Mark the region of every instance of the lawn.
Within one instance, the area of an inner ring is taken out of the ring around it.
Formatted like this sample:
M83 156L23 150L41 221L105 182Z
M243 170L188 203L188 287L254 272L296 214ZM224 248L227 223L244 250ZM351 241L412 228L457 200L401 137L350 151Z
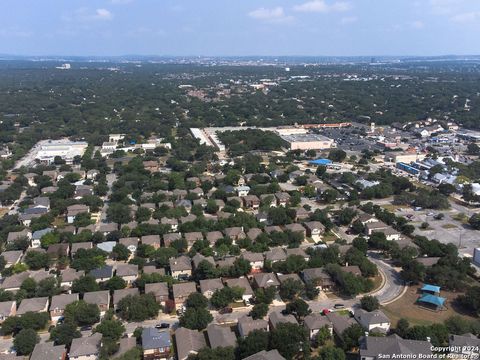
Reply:
M469 314L456 307L453 302L460 293L456 293L442 290L439 296L447 298L445 304L446 310L436 311L425 308L416 304L416 301L420 295L418 291L419 286L410 286L404 296L392 303L382 307L382 309L392 322L392 326L396 325L397 321L401 318L406 318L412 325L427 325L433 323L439 323L443 322L450 317L457 315L472 320L478 320L473 314Z

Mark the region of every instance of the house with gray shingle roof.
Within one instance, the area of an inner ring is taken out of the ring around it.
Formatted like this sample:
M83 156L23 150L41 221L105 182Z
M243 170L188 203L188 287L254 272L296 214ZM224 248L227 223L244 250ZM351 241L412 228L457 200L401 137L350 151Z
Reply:
M47 342L41 343L36 344L29 360L64 360L66 357L66 353L67 353L65 345L54 345L54 342Z
M236 347L236 337L234 333L229 327L226 327L215 324L209 324L207 327L207 331L209 343L211 348L214 349L220 347Z
M255 330L261 330L268 331L269 327L267 321L263 319L259 319L255 320L251 317L247 316L244 316L238 319L238 321L237 326L239 334L242 338L245 337L251 332Z
M208 279L200 280L200 292L208 299L210 299L215 291L218 290L223 289L224 286L220 278L215 278L217 279Z
M11 316L15 316L17 307L16 306L16 301L3 301L5 302L0 302L0 323L1 323L6 319Z
M43 312L47 312L49 300L48 297L40 297L38 298L33 298L23 299L20 304L17 310L17 315L22 315L26 313L27 312L37 312L35 313Z
M148 283L150 284L145 284L145 294L152 293L155 297L156 301L163 306L165 306L165 302L167 301L169 297L169 293L168 284L166 283Z
M72 360L86 360L97 359L99 355L100 351L102 335L101 333L94 333L90 336L87 337L73 338L69 354L69 358Z
M176 346L178 360L186 360L190 354L196 354L203 348L207 346L204 334L201 332L195 330L191 330L183 327L179 327L175 332Z
M73 294L62 294L53 296L51 301L50 308L50 314L52 321L56 322L63 316L66 306L74 302L79 300L79 296L77 292Z
M304 319L304 326L309 332L309 336L312 341L314 341L320 329L326 327L329 329L331 335L333 335L333 326L329 319L324 315L312 313L313 314L307 315Z
M143 356L144 359L165 359L170 358L171 343L170 332L168 331L162 331L159 329L148 327L150 328L144 328L141 336L142 340Z
M114 291L113 296L113 305L115 310L117 310L117 307L120 301L124 298L128 296L134 296L139 295L139 289L137 288L126 288L124 289L118 289Z
M393 358L393 356L400 358L404 355L408 356L415 355L417 359L421 355L432 355L431 343L427 341L413 340L405 340L395 334L387 337L380 337L368 336L361 338L360 345L360 357L364 360L375 360L385 358ZM381 353L383 357L379 357Z
M88 292L84 294L83 299L86 303L90 304L94 304L98 306L99 307L101 316L105 315L106 311L108 311L110 302L110 292L107 290L102 290L100 291Z

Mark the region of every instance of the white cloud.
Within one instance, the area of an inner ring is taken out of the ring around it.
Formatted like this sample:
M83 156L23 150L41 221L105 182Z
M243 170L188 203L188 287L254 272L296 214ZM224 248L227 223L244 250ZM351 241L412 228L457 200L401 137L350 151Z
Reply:
M323 0L314 0L306 2L300 5L294 6L294 10L300 12L313 12L322 13L339 12L343 12L347 11L351 9L351 5L349 2L341 1L337 1L330 4L327 3Z
M451 21L457 23L471 23L480 20L480 11L476 11L478 12L468 12L455 15L450 18Z
M248 13L248 16L255 19L267 22L280 23L284 23L293 21L295 17L286 15L283 7L276 7L271 9L262 7L252 11Z
M61 17L64 22L84 22L105 21L109 21L113 19L113 15L112 12L104 8L99 8L94 11L92 11L87 8L80 8L75 10L73 14Z
M415 21L411 23L411 27L415 29L423 29L425 27L425 23L419 20L418 20L416 21Z
M343 25L345 25L353 23L357 21L359 19L355 16L347 16L349 17L345 17L341 18L340 23Z

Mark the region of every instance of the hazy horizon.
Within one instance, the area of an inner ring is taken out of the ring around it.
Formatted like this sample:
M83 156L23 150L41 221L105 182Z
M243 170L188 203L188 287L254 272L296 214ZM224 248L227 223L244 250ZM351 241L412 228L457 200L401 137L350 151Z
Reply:
M260 57L264 56L319 57L362 57L379 56L392 57L411 56L420 57L480 54L480 1L470 0L250 0L230 2L218 0L71 0L67 1L55 0L3 0L0 5L0 53L15 56L81 56L104 57L139 56L188 57Z

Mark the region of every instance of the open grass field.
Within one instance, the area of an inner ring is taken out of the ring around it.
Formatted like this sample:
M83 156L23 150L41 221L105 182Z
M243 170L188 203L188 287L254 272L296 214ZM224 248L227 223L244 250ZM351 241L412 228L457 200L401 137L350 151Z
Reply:
M454 303L455 298L461 294L442 290L439 296L447 298L444 310L436 311L424 307L417 304L416 301L420 296L419 290L420 286L410 286L404 296L392 303L382 307L382 309L392 322L392 326L396 326L397 321L401 318L406 318L412 325L426 325L434 323L440 323L453 316L460 316L472 320L479 320L472 314L466 313L457 307Z

